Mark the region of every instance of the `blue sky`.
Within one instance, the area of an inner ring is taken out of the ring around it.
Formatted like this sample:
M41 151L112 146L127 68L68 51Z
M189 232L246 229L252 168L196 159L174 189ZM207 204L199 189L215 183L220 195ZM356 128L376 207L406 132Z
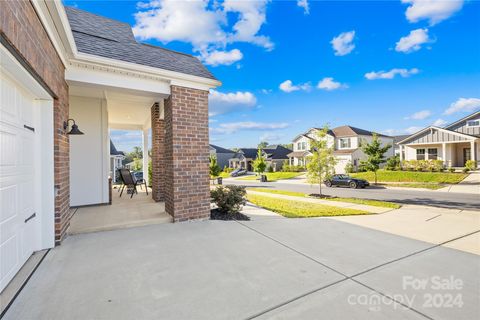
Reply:
M433 123L440 125L456 120L480 108L480 3L476 1L399 0L393 1L223 1L216 2L198 1L192 2L160 0L148 2L111 2L67 1L66 5L74 5L81 9L130 23L139 41L145 42L192 54L199 57L223 84L210 95L210 113L211 143L226 147L243 147L256 146L262 139L274 143L287 143L299 133L313 126L322 126L326 123L333 127L346 124L392 135L410 133ZM111 132L117 147L126 151L141 143L141 133Z

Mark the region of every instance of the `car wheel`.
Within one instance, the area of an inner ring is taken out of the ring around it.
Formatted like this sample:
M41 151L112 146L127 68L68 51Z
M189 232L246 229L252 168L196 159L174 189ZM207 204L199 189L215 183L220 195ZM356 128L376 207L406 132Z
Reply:
M357 187L357 183L355 182L350 182L349 187L350 185L350 188L356 189Z
M326 181L325 184L327 187L331 187L332 185L331 181Z

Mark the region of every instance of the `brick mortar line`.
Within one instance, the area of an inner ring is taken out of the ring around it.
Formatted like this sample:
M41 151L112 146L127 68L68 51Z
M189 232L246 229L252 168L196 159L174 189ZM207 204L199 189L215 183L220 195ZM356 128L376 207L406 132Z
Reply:
M248 229L263 236L300 255L344 277L344 279L338 280L328 285L315 289L271 307L251 316L245 319L253 319L286 305L327 288L331 286L345 281L350 280L389 299L426 318L431 320L434 319L413 308L400 302L378 290L374 289L354 278L377 269L386 265L403 260L412 256L425 252L443 245L469 236L480 232L479 230L451 239L430 247L414 252L410 254L384 263L356 274L349 276L319 261L314 258L287 245L278 240L263 233L237 220L234 220L239 224Z

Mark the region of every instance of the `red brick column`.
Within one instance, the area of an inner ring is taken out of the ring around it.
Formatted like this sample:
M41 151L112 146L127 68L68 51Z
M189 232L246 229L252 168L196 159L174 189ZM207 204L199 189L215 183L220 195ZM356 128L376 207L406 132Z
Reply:
M165 127L164 120L160 119L161 115L161 109L158 103L157 103L152 106L151 111L152 147L152 198L156 201L165 201L165 178L166 174L165 165Z
M208 118L208 91L199 90L175 86L171 86L171 95L165 102L165 155L166 159L165 204L166 212L173 216L174 222L195 219L208 219L210 212L209 195L209 171L208 167L209 147Z

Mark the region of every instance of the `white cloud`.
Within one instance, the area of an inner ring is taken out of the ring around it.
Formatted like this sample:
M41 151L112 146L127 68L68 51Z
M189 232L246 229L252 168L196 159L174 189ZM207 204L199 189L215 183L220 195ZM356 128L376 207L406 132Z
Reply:
M409 120L422 120L427 118L432 115L431 111L427 110L424 110L416 112L409 116L404 118L404 119Z
M311 89L311 85L309 83L305 83L296 85L293 84L291 80L286 80L279 85L279 88L283 91L289 93L291 92L300 90L307 91Z
M261 93L266 94L266 95L271 93L272 91L272 89L261 89Z
M210 116L227 113L241 109L250 108L255 106L257 101L255 95L252 93L247 91L243 92L239 91L231 93L223 93L215 90L211 90L209 96Z
M271 143L272 142L277 142L281 140L285 136L284 134L280 134L269 132L266 133L260 136L259 141L266 141Z
M274 45L267 36L258 34L262 26L266 21L266 14L267 0L255 1L239 1L227 0L221 3L211 2L207 0L187 1L163 0L152 0L145 3L138 3L137 8L138 12L134 14L136 23L133 28L134 35L142 40L154 39L164 43L179 41L191 43L194 51L200 53L200 58L212 65L231 64L241 59L243 55L237 48L229 51L225 49L227 45L237 42L248 42L263 47L268 50L273 49Z
M226 43L226 34L221 27L227 19L221 10L208 10L208 1L184 1L162 0L154 0L143 4L143 9L135 14L136 23L133 29L134 34L139 38L144 40L149 39L155 39L165 43L177 40L191 43L199 49L204 48L210 43Z
M210 132L218 134L231 134L243 130L255 130L259 131L268 130L283 129L288 127L290 125L287 123L269 123L253 122L249 121L247 122L243 122L221 123L218 127L214 128L210 128Z
M317 84L317 88L329 91L334 90L341 88L345 88L348 87L348 86L339 82L335 81L334 80L332 77L325 77Z
M430 24L433 25L438 23L448 18L461 9L463 5L464 0L402 0L402 3L410 4L405 13L408 21L413 23L424 19L429 20Z
M412 127L409 127L405 129L404 128L404 132L408 134L412 134L419 131L423 129L423 127L414 126L410 126Z
M262 26L266 21L266 7L269 0L244 1L230 0L226 0L223 2L224 12L228 13L229 12L238 13L238 20L232 27L234 31L233 33L229 34L228 41L231 42L239 41L252 43L263 47L268 50L271 50L275 47L268 37L257 34Z
M446 115L450 115L459 112L472 112L477 110L480 109L480 99L476 98L459 98L459 99L450 105L450 107L445 110L444 114Z
M421 50L421 45L433 41L429 37L428 33L428 29L419 29L413 30L406 36L401 38L396 44L395 50L399 52L409 53L415 51Z
M392 79L397 75L399 75L404 78L418 73L420 71L416 68L408 69L401 69L395 68L388 71L381 71L375 72L373 71L365 74L365 78L369 80L384 79Z
M214 66L223 65L230 65L242 59L243 55L241 51L237 49L235 49L228 51L223 51L215 50L211 52L204 52L200 55L201 60L205 62L205 64Z
M351 31L347 32L344 32L333 38L331 41L332 46L335 52L335 55L339 56L343 56L348 54L355 48L355 44L353 44L353 42L355 35L355 31Z
M447 124L447 121L446 121L442 119L438 119L432 123L433 126L442 127Z
M297 0L297 6L298 6L304 9L304 14L308 15L310 12L309 4L308 0Z

